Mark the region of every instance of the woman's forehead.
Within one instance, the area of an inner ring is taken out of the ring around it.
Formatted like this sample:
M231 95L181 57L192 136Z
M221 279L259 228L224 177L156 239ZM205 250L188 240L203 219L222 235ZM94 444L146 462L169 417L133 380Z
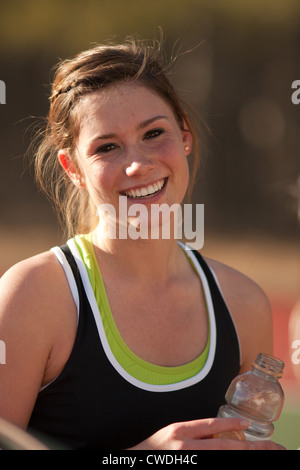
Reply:
M99 126L100 122L103 127L114 125L136 118L137 121L150 119L156 113L159 115L173 115L173 112L164 99L151 89L137 82L132 82L128 83L122 83L109 88L92 92L83 97L77 110L81 129L86 126Z
M118 104L120 99L127 98L130 94L129 102L133 99L139 99L142 95L143 99L148 96L151 100L154 96L158 100L165 102L165 100L159 96L159 94L149 86L146 85L138 81L131 81L127 82L123 82L108 86L102 89L96 90L86 94L80 99L80 103L84 105L91 106L100 106L108 104L111 105Z

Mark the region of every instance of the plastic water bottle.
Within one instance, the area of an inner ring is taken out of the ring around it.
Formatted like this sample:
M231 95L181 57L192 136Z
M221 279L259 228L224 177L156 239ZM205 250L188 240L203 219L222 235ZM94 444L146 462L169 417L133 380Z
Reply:
M226 393L225 397L226 403L219 410L218 417L230 417L243 418L249 421L250 425L246 430L235 432L230 436L226 432L226 436L221 435L222 433L215 437L229 437L242 440L262 440L269 439L274 431L274 427L273 422L279 418L284 404L284 393L278 379L283 376L284 362L272 355L259 353L252 365L252 370L237 376L231 383Z

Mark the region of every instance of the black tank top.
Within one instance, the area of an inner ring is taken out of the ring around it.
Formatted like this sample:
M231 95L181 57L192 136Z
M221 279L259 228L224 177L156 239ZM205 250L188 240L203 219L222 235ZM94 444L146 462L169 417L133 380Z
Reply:
M240 364L240 351L236 330L213 273L199 253L193 252L205 275L210 290L215 320L215 345L210 354L211 363L207 366L205 375L195 383L170 391L153 391L136 386L121 375L109 360L102 345L95 320L82 280L77 264L68 246L64 245L61 249L71 268L77 285L79 300L79 316L77 333L72 352L61 374L52 382L40 391L29 424L29 429L40 432L53 438L58 442L72 449L102 449L106 450L127 449L139 443L166 425L176 422L217 416L218 409L224 402L224 396L231 381L239 372Z

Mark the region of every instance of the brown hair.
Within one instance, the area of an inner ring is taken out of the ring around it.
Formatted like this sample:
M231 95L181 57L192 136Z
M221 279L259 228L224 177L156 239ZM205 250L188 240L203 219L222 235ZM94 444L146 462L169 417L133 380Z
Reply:
M86 233L92 229L96 221L96 211L89 197L86 189L78 189L70 180L61 166L57 157L58 149L68 149L71 157L79 127L76 121L76 107L82 97L90 92L108 87L120 82L137 80L155 92L165 100L172 109L181 129L186 123L193 136L194 163L191 173L191 183L190 188L192 188L197 170L198 140L191 121L167 76L167 66L163 66L160 43L156 40L150 43L129 39L122 44L113 44L97 46L59 63L55 72L50 100L50 109L44 134L35 155L35 171L37 182L54 203L62 224L66 229L68 237L78 233Z

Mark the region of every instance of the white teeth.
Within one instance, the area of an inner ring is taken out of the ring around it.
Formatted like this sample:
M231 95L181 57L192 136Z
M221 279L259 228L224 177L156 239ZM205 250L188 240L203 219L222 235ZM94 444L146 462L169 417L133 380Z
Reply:
M141 191L141 196L146 196L148 193L149 192L145 189L147 188L142 188Z
M151 195L162 189L164 185L165 181L163 178L162 180L158 181L155 183L149 185L149 186L137 189L132 189L128 191L125 191L125 195L131 197L145 197L149 195Z

